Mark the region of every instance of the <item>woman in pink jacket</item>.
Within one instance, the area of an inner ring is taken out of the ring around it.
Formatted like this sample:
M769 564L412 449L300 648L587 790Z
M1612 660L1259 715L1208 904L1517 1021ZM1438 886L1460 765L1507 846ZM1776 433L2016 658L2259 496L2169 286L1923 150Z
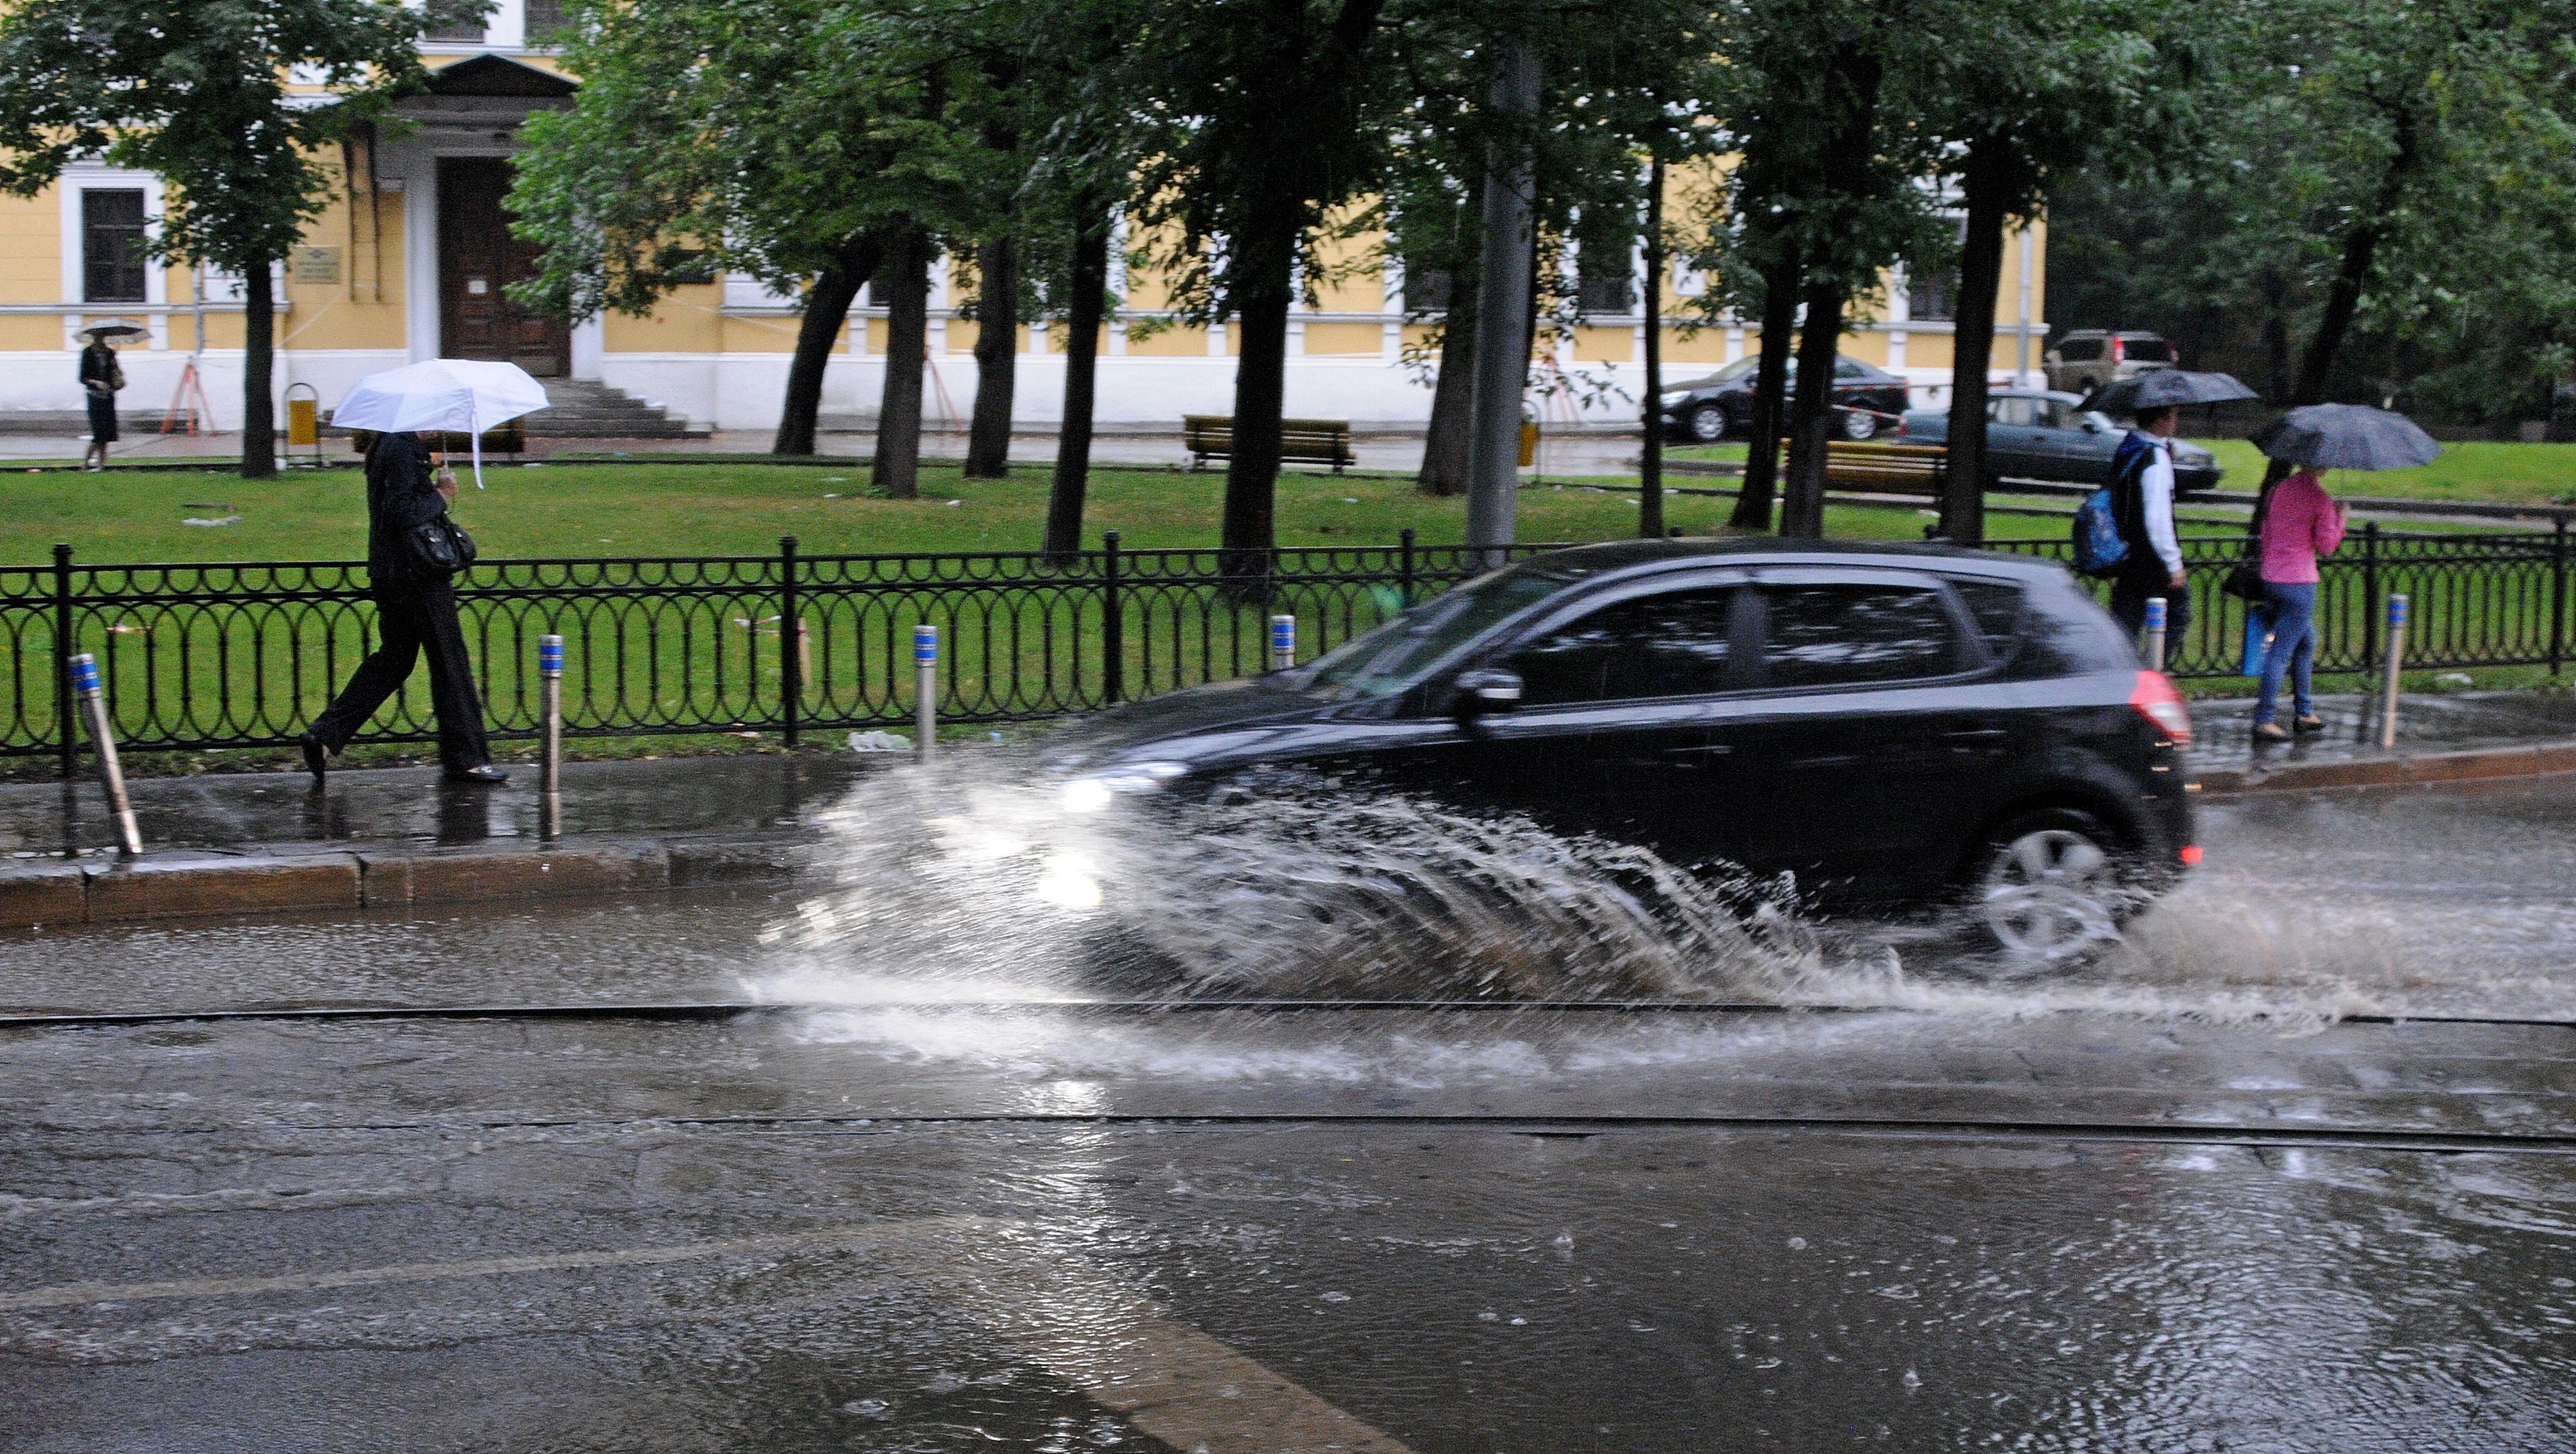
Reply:
M2345 532L2344 508L2327 495L2314 469L2301 469L2275 487L2265 512L2261 538L2261 576L2273 620L2271 640L2262 662L2254 735L2259 741L2288 741L2293 734L2320 731L2324 725L2314 710L2311 687L2315 640L2314 613L2319 576L2317 559L2337 549ZM2295 699L2292 730L2277 723L2278 698L2285 673L2292 676Z

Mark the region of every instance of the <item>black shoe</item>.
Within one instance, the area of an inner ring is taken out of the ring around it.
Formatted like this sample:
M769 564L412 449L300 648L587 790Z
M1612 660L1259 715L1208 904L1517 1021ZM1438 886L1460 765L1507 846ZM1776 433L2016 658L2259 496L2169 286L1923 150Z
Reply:
M328 753L323 744L307 732L299 735L298 742L304 765L311 775L317 788L324 786Z
M452 768L445 771L445 780L451 783L489 786L506 783L508 776L505 771L487 764L468 768Z
M2301 734L2319 733L2325 729L2325 724L2319 716L2312 714L2295 718L2292 725L2295 732Z

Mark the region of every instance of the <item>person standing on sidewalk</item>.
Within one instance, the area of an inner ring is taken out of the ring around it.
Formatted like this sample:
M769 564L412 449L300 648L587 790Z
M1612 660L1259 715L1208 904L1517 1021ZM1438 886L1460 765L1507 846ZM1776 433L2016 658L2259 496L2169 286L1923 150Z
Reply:
M440 758L447 781L483 785L506 782L506 774L491 765L482 712L460 623L450 573L423 556L417 530L444 515L458 488L454 477L416 432L379 434L366 449L369 591L377 607L378 648L357 666L345 688L299 739L304 762L319 787L325 776L327 756L336 755L385 701L401 689L420 655L427 654Z
M2318 558L2336 551L2345 533L2345 509L2327 494L2317 471L2305 467L2278 483L2264 507L2260 568L2266 604L2272 615L2272 635L2262 661L2253 732L2257 741L2286 742L2295 732L2321 732L2324 723L2315 713L2311 687L2315 642L2314 612L2319 579ZM2291 730L2278 724L2278 698L2285 674L2292 678L2294 716Z
M2188 582L2175 528L2173 502L2175 483L2172 449L2180 413L2179 405L2140 408L2135 427L2121 442L2115 453L2110 485L2114 521L2127 548L2114 576L2110 602L2112 612L2134 639L2144 630L2147 600L2160 595L2167 600L2166 641L2178 645L2185 637L2192 616Z
M92 439L83 454L83 469L89 473L103 470L110 445L119 439L116 395L126 384L115 351L94 331L79 356L78 379L83 389Z

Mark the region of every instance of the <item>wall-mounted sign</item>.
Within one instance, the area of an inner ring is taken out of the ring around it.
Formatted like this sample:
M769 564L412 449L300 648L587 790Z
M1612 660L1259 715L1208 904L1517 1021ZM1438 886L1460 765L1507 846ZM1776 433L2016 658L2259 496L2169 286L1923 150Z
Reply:
M469 277L466 281L466 292L472 296L482 296L487 294L489 290L488 282L485 277Z
M319 284L334 284L341 280L341 248L328 246L301 246L293 249L290 259L290 276L296 283Z

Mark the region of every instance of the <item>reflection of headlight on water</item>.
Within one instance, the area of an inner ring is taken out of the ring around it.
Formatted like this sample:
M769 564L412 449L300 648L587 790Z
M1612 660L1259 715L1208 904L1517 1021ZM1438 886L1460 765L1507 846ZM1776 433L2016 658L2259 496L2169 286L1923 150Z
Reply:
M1074 779L1065 785L1062 802L1065 809L1076 814L1102 811L1117 795L1157 792L1166 782L1187 772L1186 766L1176 762L1152 761L1118 768Z
M1070 909L1089 909L1099 907L1103 894L1090 856L1078 852L1064 851L1049 854L1042 860L1035 892L1043 901Z

